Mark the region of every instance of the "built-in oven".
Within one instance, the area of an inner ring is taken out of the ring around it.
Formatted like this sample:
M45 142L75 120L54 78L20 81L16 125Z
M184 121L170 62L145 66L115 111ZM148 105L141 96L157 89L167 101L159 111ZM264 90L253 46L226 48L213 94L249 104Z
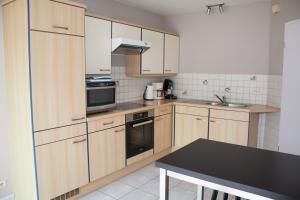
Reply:
M154 110L150 110L148 111L130 114L127 114L125 118L126 118L126 155L127 159L129 158L150 150L153 149L154 145Z
M87 113L93 113L105 111L112 109L116 107L116 82L112 81L104 81L106 82L100 81L96 81L86 80L86 95Z

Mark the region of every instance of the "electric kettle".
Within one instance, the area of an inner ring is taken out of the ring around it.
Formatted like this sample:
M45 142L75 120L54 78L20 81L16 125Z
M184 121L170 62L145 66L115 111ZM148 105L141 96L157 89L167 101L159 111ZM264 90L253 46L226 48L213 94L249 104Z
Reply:
M147 85L145 91L144 90L144 95L143 96L144 100L153 100L154 99L153 92L153 86L149 85Z

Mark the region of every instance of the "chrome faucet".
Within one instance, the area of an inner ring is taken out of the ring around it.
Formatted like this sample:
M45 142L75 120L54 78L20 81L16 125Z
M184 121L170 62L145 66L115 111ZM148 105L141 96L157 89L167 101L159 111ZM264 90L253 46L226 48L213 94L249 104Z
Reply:
M219 95L215 94L215 97L219 99L218 100L223 104L226 104L226 97L224 96L222 96L222 99Z

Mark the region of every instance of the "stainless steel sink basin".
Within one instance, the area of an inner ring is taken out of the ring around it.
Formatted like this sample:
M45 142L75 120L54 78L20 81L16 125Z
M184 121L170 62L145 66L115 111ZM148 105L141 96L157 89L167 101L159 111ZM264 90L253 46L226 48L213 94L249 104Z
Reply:
M225 105L223 105L227 107L238 108L244 108L249 106L245 104L237 104L233 103L229 103Z
M223 106L223 104L219 102L208 102L205 104L209 105L214 106Z

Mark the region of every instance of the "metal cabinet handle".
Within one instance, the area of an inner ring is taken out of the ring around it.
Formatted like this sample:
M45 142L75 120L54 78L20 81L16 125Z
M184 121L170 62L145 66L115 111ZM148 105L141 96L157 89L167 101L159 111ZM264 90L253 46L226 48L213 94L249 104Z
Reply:
M204 120L201 118L196 118L196 120L200 121Z
M143 72L151 72L151 70L143 70Z
M54 25L53 28L58 29L69 30L69 28L65 26L62 26Z
M111 72L110 71L112 70L108 69L99 69L99 71Z
M73 141L73 144L76 144L81 143L86 141L88 139L81 139L83 140Z
M80 117L82 118L72 118L72 121L76 121L85 119L85 117Z
M121 129L119 130L115 130L116 133L125 131L125 129Z
M172 70L169 70L165 69L165 72L172 72Z
M211 120L210 121L210 122L215 123L217 121Z
M135 124L132 126L133 128L144 125L149 124L153 122L153 120L150 120L148 121Z
M110 125L114 123L114 121L110 121L112 122L107 122L102 124L104 125L107 126L105 125Z

